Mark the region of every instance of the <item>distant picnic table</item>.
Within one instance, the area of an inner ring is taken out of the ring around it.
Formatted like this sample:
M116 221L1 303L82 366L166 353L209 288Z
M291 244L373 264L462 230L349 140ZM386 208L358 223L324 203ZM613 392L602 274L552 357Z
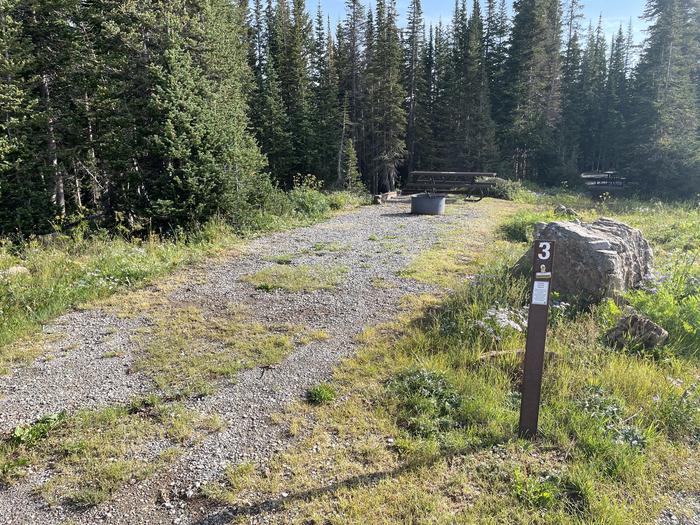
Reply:
M616 171L607 171L603 172L590 172L582 173L581 176L587 186L596 191L604 189L623 189L626 183L626 177L619 176Z
M448 172L414 171L409 174L408 184L402 190L403 195L422 193L460 194L475 197L479 200L483 197L487 189L496 184L496 173L484 172Z

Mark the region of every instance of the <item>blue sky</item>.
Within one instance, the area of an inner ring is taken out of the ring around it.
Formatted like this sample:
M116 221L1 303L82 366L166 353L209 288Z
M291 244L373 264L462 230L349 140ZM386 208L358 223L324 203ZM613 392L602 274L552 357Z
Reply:
M644 10L645 0L583 0L585 7L585 15L596 23L602 13L605 31L609 34L616 32L621 22L625 29L631 17L636 36L636 40L640 42L644 35L643 30L646 23L638 19ZM454 0L423 0L422 4L427 21L436 21L442 17L443 21L449 20L454 6ZM334 23L344 15L344 0L321 0L324 11L329 15ZM409 0L397 0L399 13L403 16L406 11ZM310 12L315 13L318 0L307 0ZM470 5L472 0L467 0ZM365 0L365 5L369 2Z

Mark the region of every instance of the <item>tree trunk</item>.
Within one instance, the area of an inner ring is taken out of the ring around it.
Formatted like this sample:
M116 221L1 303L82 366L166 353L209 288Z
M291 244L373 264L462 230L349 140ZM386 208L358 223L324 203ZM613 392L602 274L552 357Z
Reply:
M341 137L338 153L337 177L336 184L338 188L343 188L344 186L343 161L343 151L345 142L346 126L346 110L343 114L343 119Z
M50 93L49 80L47 75L41 75L41 93L44 100L47 113L48 158L54 180L54 190L51 201L58 209L61 217L66 216L66 209L64 185L64 177L59 165L57 153L57 145L55 135L55 124L50 105Z
M86 92L84 95L84 103L87 121L87 128L89 148L88 149L88 159L90 171L91 183L90 183L92 202L93 206L97 209L101 191L100 184L97 175L97 161L94 146L94 142L93 123L90 114L89 96Z

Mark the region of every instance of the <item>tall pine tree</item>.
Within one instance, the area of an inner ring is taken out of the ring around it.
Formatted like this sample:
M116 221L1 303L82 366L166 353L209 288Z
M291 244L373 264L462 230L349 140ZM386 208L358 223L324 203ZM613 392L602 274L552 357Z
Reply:
M557 161L554 134L560 118L560 66L561 12L559 0L516 0L509 60L507 65L508 107L511 129L508 139L508 150L512 157L513 171L516 178L534 180L542 182L555 182L562 174Z
M369 44L371 51L367 74L369 90L367 103L371 120L370 138L372 147L367 158L371 180L371 191L375 193L395 190L399 166L403 160L405 152L405 138L406 115L404 104L405 94L401 83L402 69L402 61L400 41L396 20L397 15L394 0L390 0L388 4L383 0L378 0L376 10L376 25L372 40Z
M648 0L645 15L650 24L642 56L634 73L634 87L633 102L636 110L631 125L637 140L628 157L629 163L645 184L668 192L697 192L700 187L700 62L700 13L695 0Z

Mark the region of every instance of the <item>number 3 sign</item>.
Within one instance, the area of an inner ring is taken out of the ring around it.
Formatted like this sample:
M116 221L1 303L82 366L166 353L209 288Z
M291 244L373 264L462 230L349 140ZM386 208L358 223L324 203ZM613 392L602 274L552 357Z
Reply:
M519 430L519 436L532 439L537 433L543 369L551 285L553 276L552 272L555 246L553 241L537 241L534 246L533 263L533 281L532 298L529 311L526 350L524 363Z

